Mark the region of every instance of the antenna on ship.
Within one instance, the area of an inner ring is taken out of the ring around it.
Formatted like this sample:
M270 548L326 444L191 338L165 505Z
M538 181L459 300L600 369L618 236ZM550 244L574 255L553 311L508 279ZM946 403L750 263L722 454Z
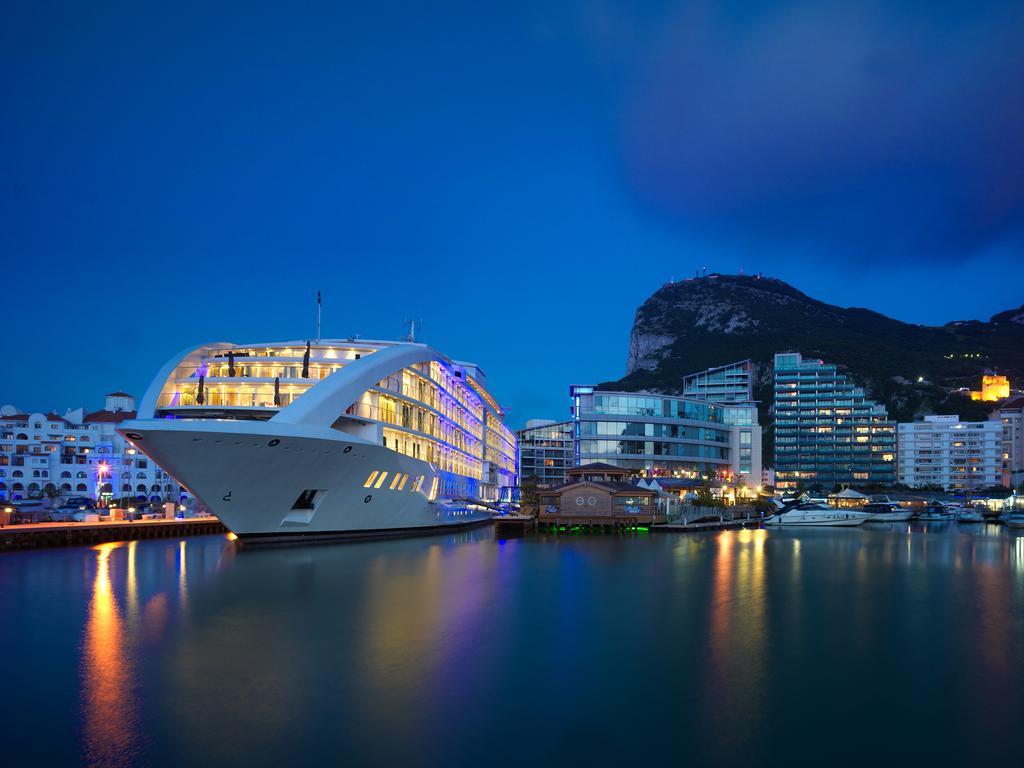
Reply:
M321 340L321 326L322 298L321 293L318 289L317 294L316 326L315 340L318 344Z
M419 325L421 332L423 325L423 319L405 319L402 324L408 328L408 333L403 341L410 343L415 343L415 335L417 324Z

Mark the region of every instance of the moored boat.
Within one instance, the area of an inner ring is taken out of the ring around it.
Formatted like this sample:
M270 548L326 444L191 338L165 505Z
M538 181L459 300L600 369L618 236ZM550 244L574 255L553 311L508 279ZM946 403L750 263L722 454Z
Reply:
M251 344L211 343L179 354L164 366L143 398L136 419L122 423L119 432L193 492L233 532L244 540L387 536L447 530L490 521L490 505L512 497L516 481L516 438L503 422L503 411L485 387L485 377L478 365L450 359L426 345L409 342L328 340Z
M1004 522L1008 528L1020 529L1024 529L1024 511L1015 511L1005 515Z
M875 522L903 522L911 520L913 513L911 509L902 507L897 503L889 501L872 501L861 508L862 511L870 515L870 521Z
M765 521L765 525L772 526L797 526L801 527L814 526L828 526L837 527L858 526L870 519L871 515L862 511L851 509L836 509L822 503L813 502L800 504L770 517Z
M949 506L939 501L930 501L918 516L918 520L924 522L949 522L956 519L956 514L959 508Z
M985 519L980 510L973 507L961 508L957 515L957 522L967 524L984 523Z

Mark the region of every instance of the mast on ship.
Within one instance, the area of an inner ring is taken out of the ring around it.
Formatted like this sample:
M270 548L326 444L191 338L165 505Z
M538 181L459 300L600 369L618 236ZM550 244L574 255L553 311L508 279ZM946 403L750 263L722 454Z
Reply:
M402 324L408 328L408 333L404 339L405 342L411 343L415 343L415 337L417 324L422 332L423 320L421 319L405 319Z

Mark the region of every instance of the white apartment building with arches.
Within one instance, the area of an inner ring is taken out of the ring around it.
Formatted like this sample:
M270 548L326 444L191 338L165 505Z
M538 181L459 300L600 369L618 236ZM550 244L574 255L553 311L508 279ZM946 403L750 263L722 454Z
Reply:
M147 500L180 502L188 494L177 482L153 462L130 445L116 430L120 422L135 417L135 400L125 392L113 392L106 396L104 409L88 413L82 407L64 413L25 413L10 404L0 408L0 501L48 497L87 496L96 499L143 498Z

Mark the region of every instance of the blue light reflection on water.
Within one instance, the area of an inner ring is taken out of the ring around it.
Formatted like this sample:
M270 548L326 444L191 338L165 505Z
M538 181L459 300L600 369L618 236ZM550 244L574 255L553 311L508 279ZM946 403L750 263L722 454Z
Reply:
M999 529L938 524L851 530L733 531L704 535L649 534L645 537L536 537L496 542L490 530L447 536L360 544L244 550L218 536L0 555L0 639L10 708L1 728L15 758L38 758L40 744L54 762L104 765L277 764L408 762L417 765L612 762L685 754L689 763L810 764L826 753L836 762L925 757L939 764L1002 758L1024 708L1024 538Z

